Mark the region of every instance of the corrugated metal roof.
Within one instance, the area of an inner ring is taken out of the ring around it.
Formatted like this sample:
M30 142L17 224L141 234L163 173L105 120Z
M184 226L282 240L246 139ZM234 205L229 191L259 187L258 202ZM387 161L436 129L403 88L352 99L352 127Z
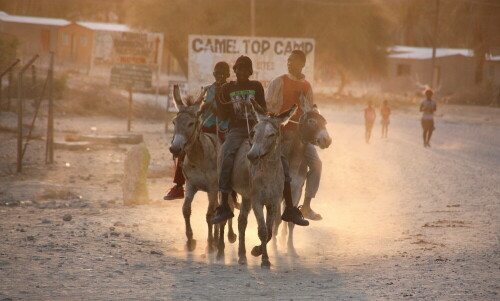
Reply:
M121 24L109 23L89 22L76 22L76 24L80 25L89 29L99 31L113 31L126 32L130 32L131 30L127 25Z
M9 15L4 12L0 12L0 20L5 22L20 23L34 24L54 26L64 26L70 24L70 22L64 19L50 18L46 18L26 16L13 15Z
M393 46L390 50L389 58L410 59L424 60L432 58L432 48L426 47L420 47L398 46ZM436 57L444 57L449 56L460 55L469 57L473 57L473 51L468 49L452 48L436 48Z

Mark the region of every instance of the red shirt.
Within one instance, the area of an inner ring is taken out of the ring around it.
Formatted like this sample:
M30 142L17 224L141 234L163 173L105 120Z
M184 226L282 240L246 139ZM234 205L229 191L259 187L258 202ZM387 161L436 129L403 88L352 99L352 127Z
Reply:
M283 81L283 104L280 110L282 112L291 108L294 104L298 104L298 108L296 112L290 119L290 120L298 122L299 119L303 112L300 106L300 94L302 93L305 95L312 88L309 82L305 80L303 81L294 80L288 77L287 74L282 75ZM289 122L282 128L285 130L296 130L299 126L295 123Z

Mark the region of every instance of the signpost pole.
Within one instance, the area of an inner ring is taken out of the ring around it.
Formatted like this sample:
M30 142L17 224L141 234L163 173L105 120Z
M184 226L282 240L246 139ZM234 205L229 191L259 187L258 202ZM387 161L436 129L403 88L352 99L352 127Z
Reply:
M131 131L131 127L132 111L132 87L131 84L128 88L129 94L129 100L128 113L127 130L129 132Z

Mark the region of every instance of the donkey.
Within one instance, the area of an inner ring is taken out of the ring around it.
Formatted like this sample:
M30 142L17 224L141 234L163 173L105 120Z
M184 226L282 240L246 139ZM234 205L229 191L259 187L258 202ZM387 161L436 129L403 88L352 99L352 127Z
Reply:
M217 164L218 145L217 141L218 137L214 134L205 133L201 131L202 121L200 116L203 108L200 108L206 90L203 90L197 100L193 102L189 100L184 104L181 98L178 85L174 85L174 99L178 112L173 120L174 128L174 137L171 145L169 149L174 156L178 156L184 151L186 155L182 167L186 182L185 198L182 209L185 221L187 241L186 245L188 251L193 251L196 247L196 241L193 237L193 233L190 222L191 210L191 204L196 193L199 190L207 192L209 203L206 215L206 219L208 226L208 251L212 253L217 239L224 241L224 237L218 237L219 230L215 229L215 239L214 236L214 226L210 221L215 214L215 209L218 205L218 187ZM236 235L233 230L231 220L229 220L229 225L228 240L232 243L236 241ZM224 224L219 226L223 228Z
M239 246L238 252L240 264L247 264L245 239L248 215L252 207L258 224L258 235L262 245L256 247L262 255L261 268L271 268L266 246L271 238L274 220L277 213L282 196L285 179L281 159L281 135L280 126L287 123L289 119L296 111L296 106L278 115L269 114L262 109L257 103L253 102L253 107L258 120L251 133L249 143L243 143L236 155L232 177L233 189L243 197L240 207L240 213L238 218ZM264 218L263 208L266 207L267 218Z
M289 170L292 181L291 183L292 201L295 207L299 204L307 174L307 167L304 161L304 151L306 142L318 146L322 149L328 148L332 141L326 128L327 123L325 119L320 113L316 105L310 105L302 95L300 98L300 105L304 113L300 116L298 124L298 130L293 132L286 131L283 136L282 148L284 153L287 157L289 162ZM293 242L293 230L295 225L292 223L288 223L288 232L287 249L289 254L297 256ZM274 229L275 238L278 233L278 229L281 222L280 214L277 214ZM287 228L283 226L282 236L282 240L286 241Z

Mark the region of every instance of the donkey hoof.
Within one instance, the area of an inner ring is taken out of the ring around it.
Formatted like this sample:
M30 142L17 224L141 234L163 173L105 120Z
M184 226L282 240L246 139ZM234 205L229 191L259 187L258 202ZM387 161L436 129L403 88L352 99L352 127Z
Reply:
M216 258L217 258L218 261L220 261L224 260L225 255L223 249L222 251L218 251L217 254Z
M296 252L295 248L288 248L288 255L295 258L299 258L301 256Z
M228 233L228 240L230 243L234 243L236 241L237 237L238 236L234 233Z
M260 256L261 254L262 256L262 246L258 245L260 246L257 246L253 247L252 251L251 252L252 255L256 257Z
M247 265L247 260L246 256L242 256L244 257L239 257L238 262L240 265Z
M206 248L206 252L209 253L213 253L216 249L217 248L211 245L208 245Z
M196 240L192 239L194 240L188 240L186 244L186 249L190 252L194 251L196 247L196 242L197 244Z
M262 260L261 264L261 268L264 269L270 269L271 265L270 261L268 260Z

